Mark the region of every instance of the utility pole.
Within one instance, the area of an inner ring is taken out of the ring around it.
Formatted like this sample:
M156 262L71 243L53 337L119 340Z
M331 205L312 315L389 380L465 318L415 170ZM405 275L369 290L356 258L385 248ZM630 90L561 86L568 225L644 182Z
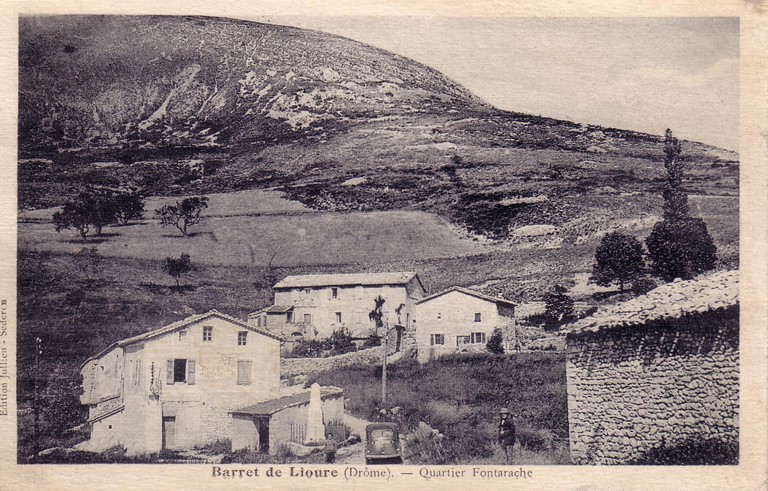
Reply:
M40 357L42 354L42 341L40 337L35 337L35 361L34 384L34 399L33 403L34 415L34 430L33 461L37 462L39 451L39 408L38 385L39 371Z
M387 393L386 389L387 377L387 366L388 344L388 337L389 333L388 324L387 322L384 327L384 341L383 345L384 349L383 357L382 374L382 403L383 409L387 410Z

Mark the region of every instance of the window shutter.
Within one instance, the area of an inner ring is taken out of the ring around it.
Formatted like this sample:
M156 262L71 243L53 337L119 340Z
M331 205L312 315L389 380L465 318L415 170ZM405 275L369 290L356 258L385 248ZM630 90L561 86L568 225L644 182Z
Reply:
M174 382L174 361L172 360L168 360L167 363L167 371L166 376L167 384L172 385Z
M250 385L251 381L252 362L248 361L246 362L245 363L245 383Z
M247 385L251 383L251 373L252 361L238 361L237 368L238 366L237 377L237 385Z
M187 360L187 384L190 385L194 385L195 383L195 360Z

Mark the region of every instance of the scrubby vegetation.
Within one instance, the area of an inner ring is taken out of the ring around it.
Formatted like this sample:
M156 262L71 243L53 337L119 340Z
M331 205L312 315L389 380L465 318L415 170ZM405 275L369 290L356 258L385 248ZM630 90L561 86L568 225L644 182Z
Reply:
M410 459L415 463L436 464L471 463L493 458L496 444L496 428L499 408L508 407L513 414L520 436L519 440L531 461L538 463L567 463L567 413L564 357L560 354L529 353L516 355L455 355L442 358L422 366L412 362L399 363L388 367L388 399L391 407L399 406L398 417L405 429L414 434ZM381 366L355 366L315 375L307 381L344 387L351 413L375 421L380 416L380 388ZM425 423L437 433L419 431L419 422ZM553 460L541 462L542 458Z
M693 438L671 445L664 444L647 452L628 464L632 465L739 465L739 446L738 441L729 441L725 442L719 439L702 436L698 438Z

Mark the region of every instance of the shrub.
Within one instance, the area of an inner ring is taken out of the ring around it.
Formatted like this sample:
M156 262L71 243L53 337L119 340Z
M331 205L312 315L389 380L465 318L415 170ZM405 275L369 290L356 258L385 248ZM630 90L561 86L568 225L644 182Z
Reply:
M574 302L571 297L566 294L567 289L564 286L557 284L548 292L544 295L545 311L544 315L546 319L549 328L558 328L561 324L569 321L575 318Z
M536 429L528 427L518 427L516 431L516 438L520 443L521 446L532 451L546 451L552 449L555 441L555 436L553 432L547 429Z
M486 348L490 353L497 354L504 354L503 336L502 332L500 328L496 328L488 340L486 344Z
M362 345L362 349L380 346L381 346L381 339L378 335L373 334L366 338Z
M657 287L657 283L652 279L648 277L642 277L633 281L632 288L633 293L640 295L648 292L652 290Z
M226 454L231 453L232 445L230 439L222 439L203 445L197 446L194 448L204 455L215 455Z
M630 463L636 465L737 465L739 461L739 448L738 441L729 441L725 442L716 438L692 438L670 446L663 442L660 446L650 450Z

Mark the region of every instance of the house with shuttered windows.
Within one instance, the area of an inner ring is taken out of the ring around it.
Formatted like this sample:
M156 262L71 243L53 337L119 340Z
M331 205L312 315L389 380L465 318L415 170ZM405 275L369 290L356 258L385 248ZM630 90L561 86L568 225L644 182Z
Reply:
M113 344L82 364L83 390L81 403L89 406L90 439L87 449L99 451L118 445L123 445L130 454L156 452L162 449L186 449L227 437L230 433L230 411L274 398L278 395L280 370L280 337L217 311L212 310Z

